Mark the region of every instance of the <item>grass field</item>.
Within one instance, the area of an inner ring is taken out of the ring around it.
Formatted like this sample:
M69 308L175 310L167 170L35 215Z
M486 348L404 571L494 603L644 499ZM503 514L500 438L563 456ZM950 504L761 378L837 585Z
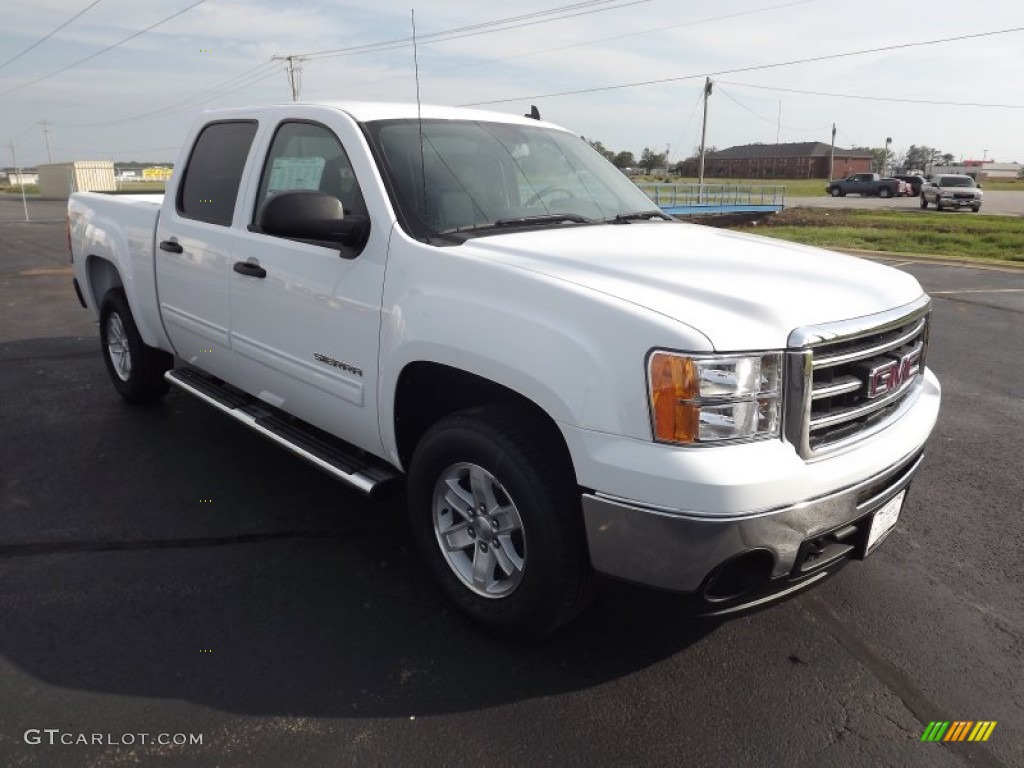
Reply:
M983 188L987 190L1012 191L1024 191L1024 179L994 180L991 179L982 183Z
M23 188L19 185L9 186L0 185L0 193L11 194L21 194ZM36 195L39 193L39 189L38 185L26 184L24 187L24 191L26 195Z
M981 258L1024 263L1024 220L1003 216L988 216L965 212L909 211L879 211L836 209L792 208L760 220L756 226L750 224L734 227L738 230L832 249L843 248L937 255L959 258Z

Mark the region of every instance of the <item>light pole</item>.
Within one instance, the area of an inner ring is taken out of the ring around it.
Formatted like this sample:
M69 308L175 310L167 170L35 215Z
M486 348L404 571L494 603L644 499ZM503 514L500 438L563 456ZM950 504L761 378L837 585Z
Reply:
M885 148L882 165L882 169L881 173L884 177L888 166L889 156L889 147L892 142L892 138L887 136L885 144Z

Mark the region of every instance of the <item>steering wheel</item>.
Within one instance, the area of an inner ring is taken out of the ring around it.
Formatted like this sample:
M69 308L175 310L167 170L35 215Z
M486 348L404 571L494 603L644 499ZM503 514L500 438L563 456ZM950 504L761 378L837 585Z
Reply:
M546 197L553 195L559 195L565 199L574 199L574 195L570 190L557 186L549 186L537 192L524 203L525 207L531 207L541 201Z

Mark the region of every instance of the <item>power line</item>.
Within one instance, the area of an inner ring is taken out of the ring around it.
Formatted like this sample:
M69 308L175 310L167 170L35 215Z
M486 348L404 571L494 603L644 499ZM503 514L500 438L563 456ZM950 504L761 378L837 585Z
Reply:
M206 0L198 0L191 5L149 26L126 37L121 40L102 49L84 58L74 62L52 72L1 92L0 95L5 95L43 81L62 73L70 69L93 59L156 28L206 2Z
M698 93L697 98L694 102L686 122L680 132L678 140L675 142L676 146L681 145L685 139L686 134L689 128L692 123L698 107L703 99L703 89Z
M993 108L1024 109L1024 105L1018 104L983 103L971 102L961 102L893 97L873 96L802 90L725 81L720 81L734 86L757 89L807 95L863 100L926 105L974 107Z
M65 21L50 32L11 58L0 64L0 70L17 60L50 38L64 28L83 15L92 8L99 4L103 0L95 0L92 3Z
M817 0L795 0L795 1L717 16L709 17L686 22L615 35L583 42L507 56L486 59L481 62L473 62L435 71L445 71L496 62L542 54L556 52L605 43L627 38L641 36L718 21L727 20L810 3L817 2Z
M472 67L476 68L504 61L591 46L627 38L641 36L718 21L727 20L816 2L819 0L795 0L790 2L722 15L709 17L676 24L626 33L555 47L474 61L443 68L429 70L427 74L432 75ZM407 78L406 73L372 80L347 84L351 87L375 84L392 80Z
M64 124L74 127L96 127L160 117L193 108L199 104L212 98L222 96L265 80L277 73L276 66L273 72L265 74L267 67L273 66L273 62L265 62L211 88L151 111L115 120L92 123ZM629 5L649 2L652 0L633 0L622 5L621 0L589 0L544 11L485 22L479 24L447 30L420 37L434 38L488 26L507 24L512 21L520 21L533 17L542 17L569 10L577 10L584 7L620 3L609 8L602 8L597 10L612 10ZM332 51L323 51L300 55L305 57L314 56L324 57L335 52L362 52L381 45L403 44L411 42L411 38L386 41ZM564 16L557 19L546 19L547 22L569 17Z
M210 88L153 110L112 120L87 123L61 123L66 127L88 128L119 124L161 117L194 108L205 101L223 96L238 89L249 86L278 74L278 67L272 62L264 62Z
M599 2L578 3L570 6L564 6L546 11L506 18L420 36L419 44L444 42L557 21L614 10L647 3L652 0L629 0L625 2L618 0L599 0ZM298 54L313 59L383 52L408 47L411 43L411 38L401 38L350 47ZM613 2L617 3L604 8L593 8L566 13L549 18L531 18L549 16L566 11L594 5L606 5Z
M279 75L279 69L273 61L264 63L212 88L181 100L166 105L156 110L127 117L120 120L92 125L103 125L144 120L156 117L161 117L194 108L207 101L225 96L233 92Z
M1024 31L1024 26L918 42L900 44L785 61L679 76L605 86L542 94L521 95L515 97L461 104L462 107L481 106L607 91L690 80L707 77L770 69L884 52L992 36Z
M777 120L765 117L737 99L721 86L724 81L717 80L715 83L720 94L725 96L734 103L757 118L772 125L779 125ZM829 126L808 128L792 126L785 124L781 124L781 127L787 130L806 133L811 132L816 132Z

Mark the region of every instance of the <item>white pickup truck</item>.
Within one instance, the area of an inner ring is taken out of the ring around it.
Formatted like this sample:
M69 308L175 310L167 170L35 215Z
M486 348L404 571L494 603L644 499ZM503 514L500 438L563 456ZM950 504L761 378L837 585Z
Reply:
M674 221L575 134L533 118L415 105L345 103L207 111L195 123L164 196L73 195L69 204L69 241L79 299L98 316L103 356L116 390L130 402L153 403L175 385L367 494L404 483L413 535L431 572L455 604L495 632L539 636L566 622L588 604L598 573L681 593L680 607L722 615L798 592L873 550L893 528L939 411L940 386L925 364L931 301L911 275L831 252Z

